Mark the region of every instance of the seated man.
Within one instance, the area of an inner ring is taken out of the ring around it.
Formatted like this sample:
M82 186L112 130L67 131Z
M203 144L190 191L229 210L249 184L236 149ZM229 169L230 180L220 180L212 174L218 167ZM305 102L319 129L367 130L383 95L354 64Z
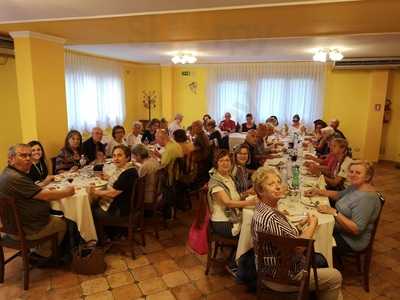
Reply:
M342 132L338 128L340 123L338 119L333 119L332 121L331 119L329 126L333 128L335 131L335 137L338 138L346 139L346 138Z
M27 239L32 240L39 239L50 235L56 233L58 234L58 244L63 240L66 230L66 223L64 219L58 217L50 216L50 201L72 196L75 192L74 187L69 186L59 190L53 190L43 189L34 183L28 175L30 169L32 164L31 157L31 147L26 144L18 144L9 148L8 155L8 165L0 176L0 194L13 198L19 211L21 223ZM36 254L45 257L51 257L51 242L49 241L39 246L36 250Z
M94 127L92 130L91 137L84 142L83 141L82 147L82 151L88 160L88 164L89 163L95 160L97 151L105 152L105 145L101 143L101 141L103 137L103 133L102 129L98 127Z
M221 121L219 125L219 127L222 131L227 132L229 133L236 132L236 122L232 120L231 119L231 113L227 112L224 116L224 120Z
M251 170L255 170L260 166L259 162L256 158L256 149L257 137L256 130L252 129L247 132L246 138L244 143L249 149L249 154L250 156L249 161L246 167Z

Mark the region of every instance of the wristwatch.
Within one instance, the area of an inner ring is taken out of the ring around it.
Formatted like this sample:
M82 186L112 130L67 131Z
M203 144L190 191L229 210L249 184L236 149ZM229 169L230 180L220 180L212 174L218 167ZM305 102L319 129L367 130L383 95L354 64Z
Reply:
M335 209L335 213L332 215L335 217L339 216L338 215L338 210Z

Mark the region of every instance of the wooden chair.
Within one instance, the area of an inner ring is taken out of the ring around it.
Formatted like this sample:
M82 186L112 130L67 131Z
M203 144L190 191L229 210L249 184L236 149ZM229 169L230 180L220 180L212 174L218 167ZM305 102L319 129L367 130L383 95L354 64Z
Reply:
M158 170L154 176L155 176L154 187L154 192L152 197L153 201L152 203L144 203L144 210L150 211L152 214L151 216L144 218L144 230L145 230L150 227L154 229L154 233L156 238L159 239L159 231L160 225L162 221L161 219L162 217L157 210L157 206L161 192L161 186L160 188L161 181L160 179L162 175L163 170ZM146 181L147 177L146 175L145 179L145 183Z
M268 234L262 232L258 232L258 242L255 246L257 258L257 299L290 299L305 300L309 299L309 286L310 272L312 264L312 256L314 252L314 241L310 239L290 238ZM305 269L302 271L303 275L300 281L296 280L292 280L289 276L289 271L292 265L292 258L296 255L295 251L299 247L305 248ZM271 246L276 252L276 270L275 274L268 272L265 266L265 260L270 254L266 252L268 246ZM265 281L289 286L293 288L294 292L283 292L272 290L265 285ZM318 280L315 266L313 270L316 289L316 294L318 291ZM264 297L265 294L271 297Z
M57 157L51 157L51 165L52 169L50 170L52 170L52 174L55 175L56 175L56 161Z
M342 256L347 257L353 258L357 261L358 270L363 276L363 284L365 291L369 292L370 289L369 284L369 274L370 266L372 258L373 247L375 236L378 226L381 214L385 201L385 200L382 194L378 193L379 198L381 203L381 208L375 221L370 240L367 247L361 251L353 251ZM335 256L336 260L340 262L341 258L334 250L333 253Z
M7 236L0 237L0 283L4 283L5 265L20 255L23 261L23 269L24 275L23 280L24 290L28 290L29 286L29 275L30 267L29 262L31 253L28 249L36 247L50 240L52 244L52 253L57 263L58 263L57 240L57 233L35 240L27 240L21 222L19 212L14 199L6 196L0 196L0 218L2 227L0 227L0 233L6 234ZM14 249L19 251L7 259L5 260L3 247ZM17 236L19 239L13 239L7 235Z
M222 251L224 247L230 248L233 252L237 248L238 242L238 237L231 238L227 238L220 235L214 232L212 228L211 221L208 227L208 233L207 237L208 241L208 246L207 261L205 273L207 276L213 263L221 263L217 258L218 251L220 250ZM208 192L208 187L206 184L201 190L199 200L199 207L196 215L196 219L200 220L204 219L204 215L207 211L210 213L207 196Z
M128 236L126 241L112 241L111 244L114 245L127 245L130 247L131 253L132 258L135 259L134 244L135 243L134 236L135 231L139 230L141 234L142 245L145 245L145 234L143 229L144 221L143 217L144 209L144 190L145 178L139 178L132 188L133 190L131 197L130 206L130 211L128 216L114 217L109 217L98 219L96 221L96 228L98 232L99 238L103 243L104 231L104 227L112 227L127 228L128 232Z

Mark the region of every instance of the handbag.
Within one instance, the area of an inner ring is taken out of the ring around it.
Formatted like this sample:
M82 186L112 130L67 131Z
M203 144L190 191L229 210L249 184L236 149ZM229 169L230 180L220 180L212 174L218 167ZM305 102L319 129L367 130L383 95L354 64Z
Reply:
M88 275L92 275L99 274L104 272L106 268L106 264L104 258L105 257L104 250L96 246L93 240L83 245L80 245L74 249L73 253L72 264L72 269L75 273L79 274Z
M190 229L188 239L188 244L193 251L200 255L203 255L208 253L208 229L210 217L208 210L207 209L204 218L204 222L199 226L197 226L197 221L195 220Z

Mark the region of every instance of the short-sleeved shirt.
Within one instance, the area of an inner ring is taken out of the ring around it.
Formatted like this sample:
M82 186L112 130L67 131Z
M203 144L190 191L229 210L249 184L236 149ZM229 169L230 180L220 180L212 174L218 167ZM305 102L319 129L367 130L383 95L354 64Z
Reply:
M345 179L343 183L344 187L346 188L350 186L351 184L351 182L347 179L349 165L352 163L352 159L350 157L346 156L342 163L338 166L338 170L336 174L336 175Z
M156 173L159 168L160 168L160 164L156 159L152 158L147 158L143 163L138 169L139 177L145 177L145 197L144 202L146 203L150 203L154 202L154 191L157 189L156 184Z
M121 216L125 216L129 215L130 209L130 205L133 188L134 183L137 182L138 174L135 168L129 168L121 173L116 181L114 182L113 187L115 190L122 191L119 195L115 197L110 206L110 210L111 209L119 208Z
M235 121L231 120L224 120L220 122L219 127L222 131L226 131L235 132L236 130L236 125Z
M41 190L39 186L35 184L27 174L20 171L11 166L7 166L0 176L0 194L10 197L15 199L17 207L19 211L22 225L27 234L31 234L39 231L48 224L50 208L49 202L33 199L34 196L38 194Z
M358 191L353 185L343 191L339 192L339 199L335 205L336 209L342 214L353 221L358 226L359 234L355 236L348 233L341 229L339 224L334 224L339 230L341 235L347 243L353 250L360 251L364 249L369 243L374 224L375 221L379 213L381 206L380 200L378 196L375 192Z

